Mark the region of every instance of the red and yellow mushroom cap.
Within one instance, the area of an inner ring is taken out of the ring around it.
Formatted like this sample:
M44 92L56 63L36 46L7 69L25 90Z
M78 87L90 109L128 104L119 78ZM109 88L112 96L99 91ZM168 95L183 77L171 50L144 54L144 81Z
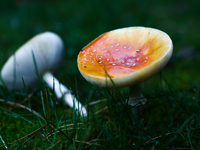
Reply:
M171 40L169 36L165 33L157 29L142 27L129 27L115 30L102 34L82 49L78 56L78 67L81 73L85 79L93 84L103 87L115 87L113 86L121 87L128 86L139 83L149 78L160 71L166 65L170 58L172 54L173 49L173 45Z

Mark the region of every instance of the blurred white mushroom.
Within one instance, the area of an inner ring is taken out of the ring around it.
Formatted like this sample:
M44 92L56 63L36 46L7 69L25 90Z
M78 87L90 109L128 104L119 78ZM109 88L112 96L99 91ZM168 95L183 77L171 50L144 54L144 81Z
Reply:
M45 32L34 37L17 50L15 54L10 57L3 67L1 71L1 77L4 83L8 89L17 91L18 90L24 89L24 84L28 90L35 88L38 84L41 76L43 79L51 89L54 89L55 94L59 99L63 96L65 103L71 107L73 107L73 100L75 103L75 108L79 111L81 115L87 115L87 112L85 108L71 93L69 89L62 84L55 78L51 72L57 70L60 65L62 60L63 52L64 45L62 40L59 36L54 33L50 32Z

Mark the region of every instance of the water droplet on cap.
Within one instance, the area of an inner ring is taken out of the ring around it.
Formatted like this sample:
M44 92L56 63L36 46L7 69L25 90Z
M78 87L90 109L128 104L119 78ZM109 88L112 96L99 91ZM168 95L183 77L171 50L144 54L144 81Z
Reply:
M141 50L137 49L136 52L139 52Z
M137 64L135 63L131 66L135 66Z

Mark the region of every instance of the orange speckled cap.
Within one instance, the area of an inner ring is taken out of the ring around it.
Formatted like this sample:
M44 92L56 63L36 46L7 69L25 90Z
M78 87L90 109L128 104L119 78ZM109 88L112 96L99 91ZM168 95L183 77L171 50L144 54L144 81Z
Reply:
M82 49L78 56L78 67L81 73L85 79L93 84L103 87L114 87L113 83L118 87L122 87L137 84L149 78L160 71L167 63L171 57L173 49L172 41L169 36L165 33L157 29L142 27L129 27L115 30L102 34Z

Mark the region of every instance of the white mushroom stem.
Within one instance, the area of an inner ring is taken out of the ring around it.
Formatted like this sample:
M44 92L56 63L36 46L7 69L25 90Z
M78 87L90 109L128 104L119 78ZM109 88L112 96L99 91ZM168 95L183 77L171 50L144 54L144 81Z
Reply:
M75 102L75 109L78 110L81 116L87 116L87 111L85 107L76 99L74 95L72 95L69 89L62 84L54 77L52 73L48 72L43 75L43 79L52 90L54 89L55 94L57 98L59 98L63 97L63 98L65 102L69 107L73 107L73 103Z
M132 109L132 112L135 118L135 119L139 119L139 116L141 116L142 106L143 105L147 102L147 99L142 95L141 90L140 84L133 86L130 87L130 90L131 92L129 98L127 101L128 105L131 105Z

